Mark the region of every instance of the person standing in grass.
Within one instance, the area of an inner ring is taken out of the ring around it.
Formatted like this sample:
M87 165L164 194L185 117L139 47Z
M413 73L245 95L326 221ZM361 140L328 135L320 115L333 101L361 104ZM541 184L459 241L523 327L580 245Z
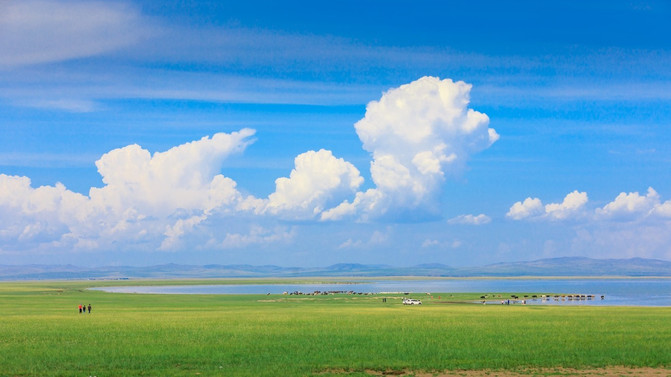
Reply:
M88 312L90 315L91 311L91 304L88 304Z
M78 308L79 310L80 315L82 313L83 305L81 304L79 304Z

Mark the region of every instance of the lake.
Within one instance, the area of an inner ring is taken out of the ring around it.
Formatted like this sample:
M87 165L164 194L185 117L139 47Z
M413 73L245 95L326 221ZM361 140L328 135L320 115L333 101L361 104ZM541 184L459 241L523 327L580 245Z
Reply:
M214 285L139 286L103 287L92 289L120 293L166 294L279 294L298 291L305 293L316 291L351 291L367 293L387 293L391 292L430 293L470 292L479 293L551 293L595 295L595 300L565 301L534 301L528 300L527 304L558 305L599 305L622 306L671 306L671 279L657 278L595 279L535 279L531 278L519 279L508 279L435 279L413 280L361 280L353 279L349 282L321 284L250 284ZM604 294L604 300L599 299Z

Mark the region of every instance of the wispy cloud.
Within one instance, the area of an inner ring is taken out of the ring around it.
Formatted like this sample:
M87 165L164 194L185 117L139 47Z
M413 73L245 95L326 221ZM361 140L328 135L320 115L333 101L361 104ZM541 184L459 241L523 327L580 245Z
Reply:
M375 231L371 234L369 239L365 240L357 239L359 240L354 240L350 238L345 241L338 246L338 249L357 249L375 247L381 245L385 243L389 240L389 228L385 231L387 232Z
M93 154L77 153L64 154L60 153L46 153L42 152L36 153L16 153L18 152L6 153L0 152L0 166L42 167L47 167L51 168L58 167L91 167L91 163L99 157Z
M487 224L491 222L491 218L484 214L474 215L469 214L465 215L461 215L448 220L448 224L455 224L476 225L482 225Z
M293 79L268 79L226 74L189 72L136 68L131 68L120 74L113 72L103 72L103 67L89 67L88 75L61 69L57 80L52 73L33 67L11 72L0 72L0 99L14 106L48 109L58 109L70 112L88 112L106 109L105 101L130 99L149 100L179 100L227 103L329 105L351 105L364 103L372 97L379 95L380 89L377 85L344 84L315 81L304 81ZM31 78L23 78L18 82L14 77L18 74Z
M225 249L238 249L246 247L250 245L258 245L284 243L291 241L295 235L295 229L286 229L282 227L277 227L272 229L268 229L258 226L252 226L248 234L234 233L227 233L223 240L218 243L214 240L208 244L211 247Z
M120 2L86 1L71 1L65 2L41 0L27 0L16 2L3 2L0 6L0 67L14 67L26 65L50 63L98 55L132 45L149 35L149 30L138 9L128 3Z
M658 63L669 59L668 52L638 50L634 51L607 49L597 51L565 49L553 55L497 55L437 46L401 47L363 42L333 35L303 34L277 30L226 26L214 27L173 25L168 22L142 13L141 9L127 2L29 0L2 4L0 25L9 32L0 33L0 97L12 105L80 112L103 110L105 100L124 99L169 99L220 102L335 105L364 103L389 87L398 84L398 75L386 77L383 72L404 72L408 80L433 72L456 71L476 82L479 101L498 105L541 106L544 100L575 101L632 101L669 99L671 70ZM114 65L96 58L102 56L113 59ZM571 82L556 80L564 76L573 78ZM623 60L630 64L611 64ZM371 77L372 69L379 73Z
M485 84L479 87L479 97L483 100L501 105L514 103L519 106L543 106L558 101L562 102L585 101L608 101L629 102L666 100L671 99L671 81L656 81L652 82L627 80L623 82L612 82L608 83L592 82L586 80L568 85L561 83L551 83L544 85L497 85Z

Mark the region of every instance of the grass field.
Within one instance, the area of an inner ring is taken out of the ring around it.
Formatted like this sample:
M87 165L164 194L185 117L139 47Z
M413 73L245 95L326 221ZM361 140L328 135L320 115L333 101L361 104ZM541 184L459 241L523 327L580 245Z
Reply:
M402 306L400 296L390 295L363 296L201 295L144 295L108 293L84 289L102 282L30 282L26 283L0 283L0 376L246 376L367 375L368 371L441 371L459 369L525 370L533 368L625 366L671 368L671 308L625 307L516 306L460 304L454 301L477 299L481 294L441 295L441 300L417 294L425 303L420 306ZM92 314L79 314L76 307L80 303L93 305Z

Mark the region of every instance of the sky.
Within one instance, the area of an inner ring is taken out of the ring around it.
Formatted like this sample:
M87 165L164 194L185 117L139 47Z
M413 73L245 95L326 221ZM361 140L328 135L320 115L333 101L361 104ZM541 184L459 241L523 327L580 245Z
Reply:
M401 267L429 263L466 266L569 256L597 258L651 258L671 260L671 6L667 1L522 1L509 4L493 1L167 1L0 0L0 264L150 265L167 263L276 265L312 267L341 263L387 264Z

